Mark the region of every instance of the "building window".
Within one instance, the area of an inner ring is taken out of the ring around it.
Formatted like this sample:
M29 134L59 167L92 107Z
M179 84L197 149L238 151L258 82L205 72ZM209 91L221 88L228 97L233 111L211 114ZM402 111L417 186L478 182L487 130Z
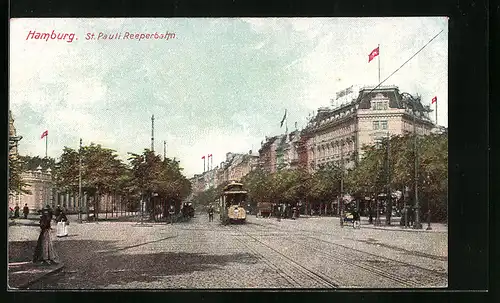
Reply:
M381 129L385 129L384 130L388 128L388 121L381 121Z
M373 128L374 130L378 130L379 128L379 121L373 121Z
M372 109L375 110L387 110L388 108L388 101L372 101Z

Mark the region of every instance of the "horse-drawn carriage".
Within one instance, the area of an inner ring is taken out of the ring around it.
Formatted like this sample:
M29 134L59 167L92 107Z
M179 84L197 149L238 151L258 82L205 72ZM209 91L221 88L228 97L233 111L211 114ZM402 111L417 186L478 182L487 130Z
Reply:
M360 216L358 211L348 211L344 213L342 219L344 225L347 224L352 224L353 228L359 228L360 226Z

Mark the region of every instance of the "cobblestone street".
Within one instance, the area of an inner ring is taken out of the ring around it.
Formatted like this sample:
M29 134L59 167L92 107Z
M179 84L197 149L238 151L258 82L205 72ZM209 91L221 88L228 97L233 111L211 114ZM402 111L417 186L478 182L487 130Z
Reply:
M29 289L132 289L225 288L339 288L348 287L372 288L447 287L447 232L408 232L367 228L355 229L349 226L340 229L338 218L326 217L301 218L297 220L282 220L248 217L246 224L223 226L216 220L210 223L205 215L198 215L190 221L172 225L129 222L71 223L69 237L60 238L54 237L55 246L64 264L63 270L40 280L31 285ZM36 241L40 229L36 226L17 225L9 227L9 254L15 253L17 247L32 247Z

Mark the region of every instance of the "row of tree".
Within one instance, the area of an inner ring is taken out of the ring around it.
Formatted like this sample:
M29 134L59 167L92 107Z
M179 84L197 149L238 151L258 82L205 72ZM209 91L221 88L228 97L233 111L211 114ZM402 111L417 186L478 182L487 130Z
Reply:
M113 203L117 200L121 201L129 206L133 205L137 206L141 199L147 202L150 210L154 209L153 203L157 201L167 201L171 204L179 205L181 201L187 198L191 192L191 184L182 173L182 169L176 159L164 158L147 149L141 154L129 153L128 164L119 159L115 151L95 144L91 144L76 150L65 146L58 162L51 158L44 158L24 156L12 157L9 161L9 188L11 193L20 192L29 193L29 187L22 181L21 172L31 170L36 170L38 166L42 166L44 170L51 168L57 191L63 193L77 194L79 190L80 172L82 191L92 198L93 208L98 211L102 195L111 196ZM81 171L80 168L80 156L81 158Z
M415 173L415 151L417 155L418 195L422 213L425 215L430 208L434 221L446 221L447 213L448 161L448 137L446 133L434 134L417 138L415 150L415 140L414 135L393 136L382 141L376 145L363 147L363 157L353 169L341 169L342 165L324 165L312 174L305 169L287 170L280 170L275 173L269 173L260 169L253 170L241 180L249 192L250 200L254 208L257 202L285 203L292 205L296 205L301 202L309 207L315 207L319 205L329 205L338 200L342 192L362 201L368 201L367 197L373 201L382 200L377 198L388 193L392 196L397 191L401 192L409 205L414 205ZM197 195L196 199L199 204L212 203L220 193L222 187L210 189ZM394 199L384 199L380 207L385 209L389 219L392 212L392 202L402 202Z

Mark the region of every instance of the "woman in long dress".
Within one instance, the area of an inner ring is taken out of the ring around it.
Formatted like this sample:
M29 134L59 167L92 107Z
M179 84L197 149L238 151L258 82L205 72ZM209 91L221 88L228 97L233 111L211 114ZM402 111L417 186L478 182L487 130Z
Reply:
M59 258L54 248L51 238L51 219L48 210L45 208L40 219L40 225L41 231L37 243L35 250L33 261L34 263L55 264L59 262Z

